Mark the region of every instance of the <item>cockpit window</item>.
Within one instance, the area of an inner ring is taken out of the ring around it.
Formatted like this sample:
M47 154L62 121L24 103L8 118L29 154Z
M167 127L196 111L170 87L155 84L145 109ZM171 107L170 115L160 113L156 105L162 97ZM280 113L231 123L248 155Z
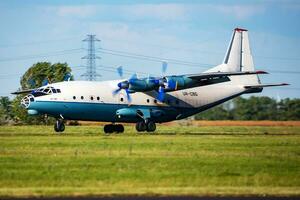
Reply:
M41 87L43 88L39 88L32 93L34 97L41 96L51 94L57 93L61 93L61 90L60 89L56 89L53 87Z

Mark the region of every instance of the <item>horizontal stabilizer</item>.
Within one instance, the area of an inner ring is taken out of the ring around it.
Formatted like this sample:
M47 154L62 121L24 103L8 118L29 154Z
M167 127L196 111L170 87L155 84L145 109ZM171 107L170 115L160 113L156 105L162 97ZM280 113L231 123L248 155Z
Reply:
M256 85L244 86L244 88L249 89L254 89L266 87L282 86L284 86L291 85L286 83L282 83L280 84L264 84Z

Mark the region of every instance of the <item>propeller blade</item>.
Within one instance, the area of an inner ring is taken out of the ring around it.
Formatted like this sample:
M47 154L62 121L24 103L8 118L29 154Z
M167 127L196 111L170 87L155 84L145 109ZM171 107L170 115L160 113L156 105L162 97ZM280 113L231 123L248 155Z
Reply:
M128 89L125 89L127 97L128 103L131 103L132 100Z
M48 85L49 82L47 78L42 81L42 86Z
M121 90L121 88L119 88L113 91L113 96L114 96L120 92Z
M165 92L163 87L161 86L160 85L158 92L158 94L157 99L161 102L165 101L164 100Z
M117 71L120 77L123 77L123 66L119 66L117 69Z
M167 69L168 65L168 63L164 61L162 63L162 73L165 73Z
M66 81L70 81L72 77L72 74L70 73L66 73L64 76L63 80Z
M36 87L36 83L34 79L32 78L30 78L27 82L30 86L30 88L35 88Z

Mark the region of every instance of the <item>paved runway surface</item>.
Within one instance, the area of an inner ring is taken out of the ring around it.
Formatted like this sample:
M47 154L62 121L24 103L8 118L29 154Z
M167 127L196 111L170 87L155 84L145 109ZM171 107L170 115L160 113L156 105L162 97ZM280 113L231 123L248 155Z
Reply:
M205 197L185 196L135 196L114 196L110 197L62 197L42 198L0 198L2 200L241 200L292 200L300 200L300 196L296 197L271 197L273 196L268 197L256 196L258 197L253 196L249 197Z

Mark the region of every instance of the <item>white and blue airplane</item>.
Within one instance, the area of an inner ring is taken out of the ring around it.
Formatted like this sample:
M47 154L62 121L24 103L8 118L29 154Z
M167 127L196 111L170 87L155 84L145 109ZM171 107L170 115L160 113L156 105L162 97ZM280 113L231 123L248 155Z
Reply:
M30 93L22 99L21 103L28 111L29 115L46 114L57 118L54 128L56 132L63 132L65 128L64 124L65 120L81 120L111 122L104 126L105 133L124 132L124 127L119 123L136 123L136 130L139 132L147 131L152 132L156 130L156 123L161 123L183 119L213 107L243 94L262 92L264 87L288 85L284 83L280 84L261 84L258 74L267 74L263 71L255 71L248 38L248 31L237 27L233 32L223 63L202 73L156 77L139 78L135 75L127 80L117 80L96 82L84 81L67 81L49 84L40 88L17 92L12 94Z

